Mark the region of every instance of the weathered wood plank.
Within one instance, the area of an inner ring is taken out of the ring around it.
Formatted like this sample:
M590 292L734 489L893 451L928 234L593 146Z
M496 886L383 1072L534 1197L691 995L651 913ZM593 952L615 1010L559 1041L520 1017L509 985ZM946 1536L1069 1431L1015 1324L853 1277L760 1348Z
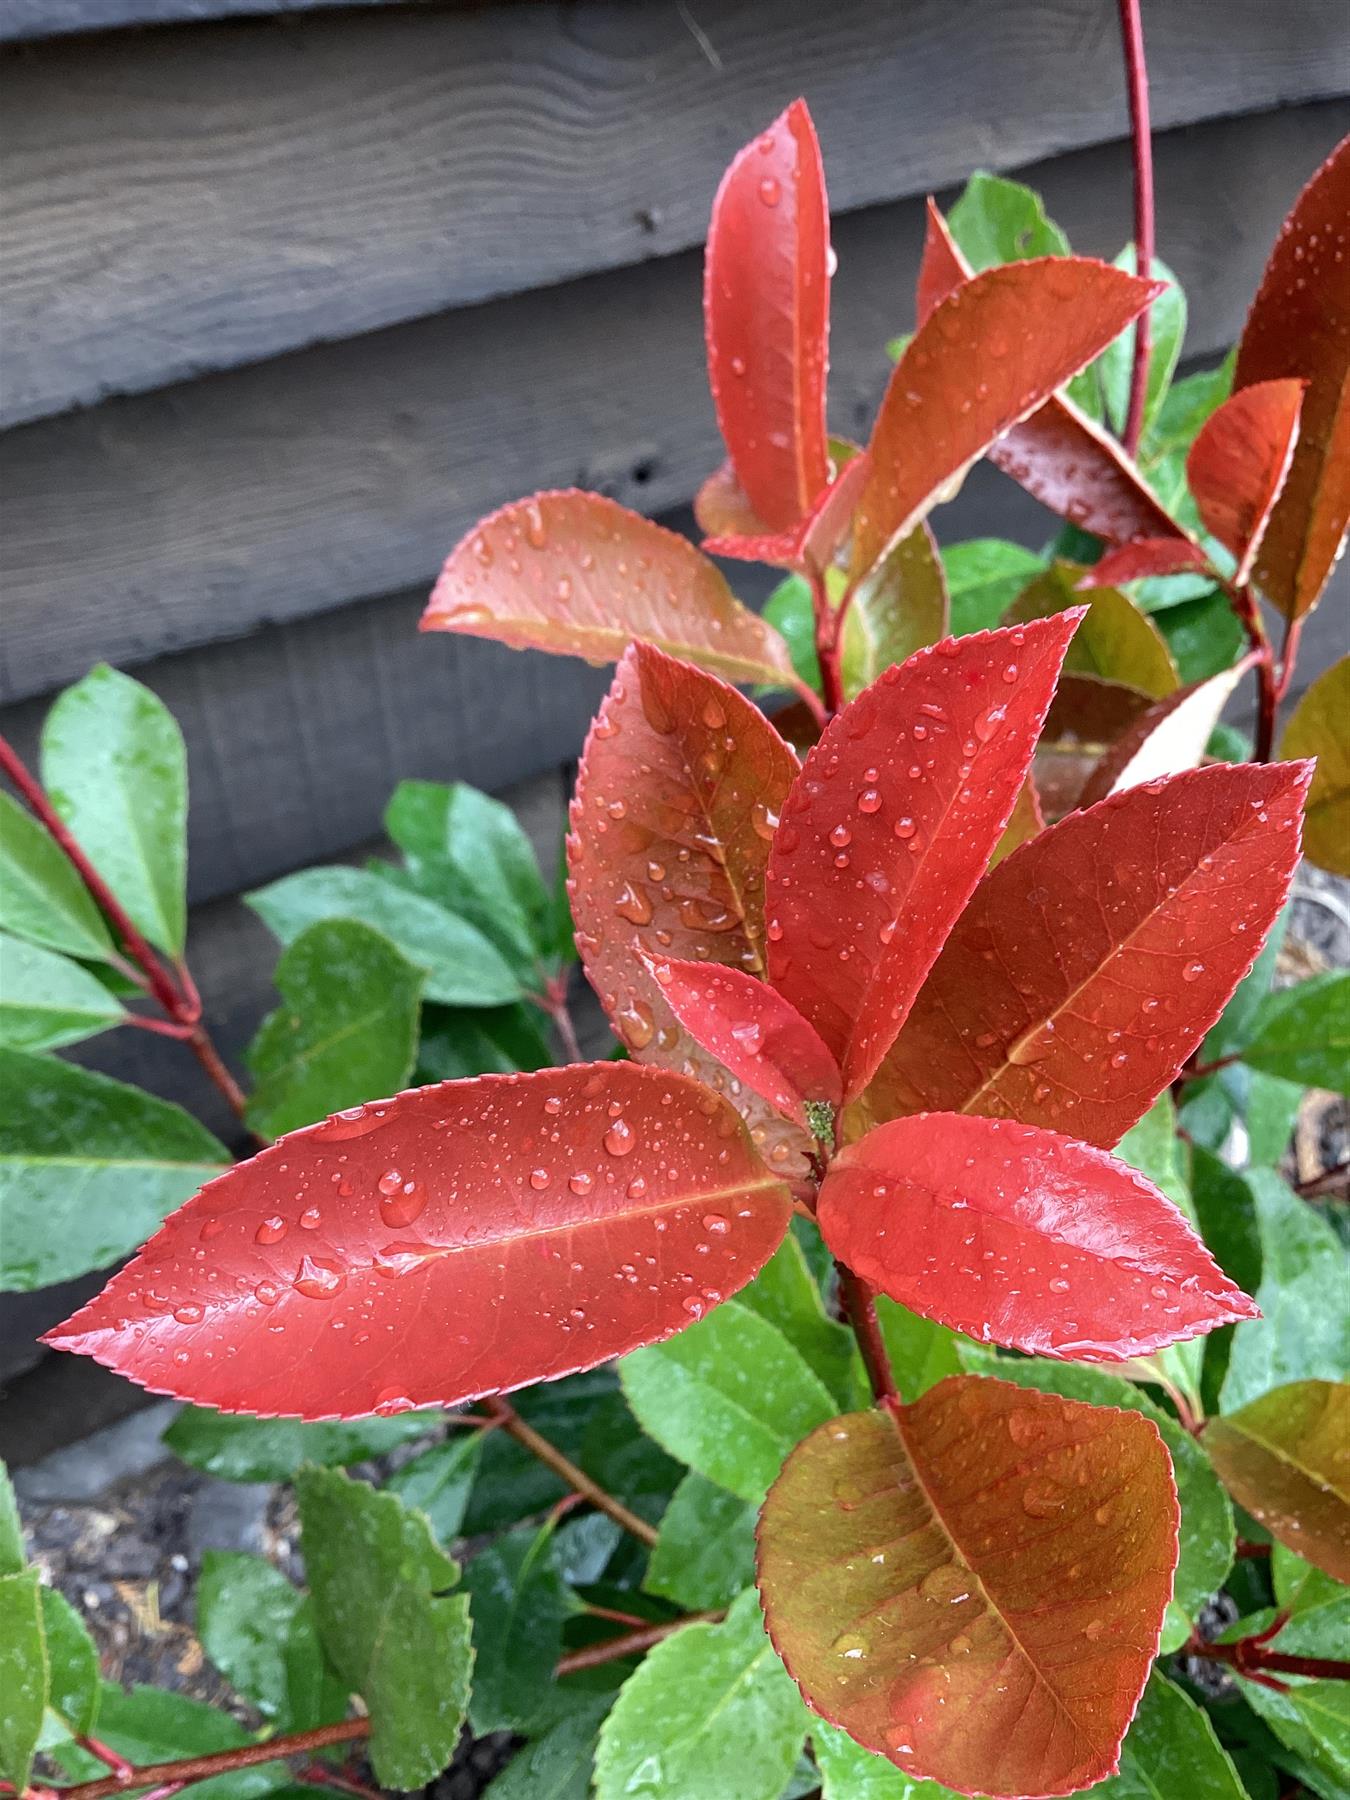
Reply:
M392 5L397 0L6 0L0 16L0 42L40 39L79 33L103 32L124 27L180 24L254 14L261 15L310 11L327 7Z
M6 630L0 657L0 698L19 699L72 679L97 655L128 663L426 582L457 535L492 505L537 486L575 484L602 488L647 511L684 503L718 452L702 371L698 255L688 254L403 327L13 431L0 440ZM1232 341L1283 212L1302 181L1346 127L1350 106L1336 102L1168 133L1158 143L1162 248L1192 297L1192 355ZM864 431L886 373L884 340L907 324L922 221L917 201L850 215L839 222L832 384L832 423L847 433ZM1129 233L1129 179L1120 145L1062 157L1029 172L1082 249L1111 254Z
M9 58L4 202L8 250L0 292L7 342L2 422L10 423L509 293L678 251L702 239L714 186L730 152L799 91L807 91L820 125L837 209L850 210L952 183L976 162L1003 168L1121 136L1126 129L1114 11L1100 0L1001 0L954 11L947 0L915 0L891 13L869 0L738 0L706 11L704 48L675 4L498 5L295 17L24 46ZM1158 128L1350 90L1350 37L1341 0L1228 0L1219 30L1211 0L1169 0L1149 16L1154 115Z

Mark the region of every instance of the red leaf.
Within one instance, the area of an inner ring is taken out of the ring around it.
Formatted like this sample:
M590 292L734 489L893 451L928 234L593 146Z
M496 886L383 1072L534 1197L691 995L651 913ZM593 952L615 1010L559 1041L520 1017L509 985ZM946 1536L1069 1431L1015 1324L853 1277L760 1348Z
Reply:
M1105 1152L1037 1127L954 1113L914 1115L881 1126L836 1156L821 1187L818 1220L827 1245L843 1263L898 1303L974 1338L1045 1356L1101 1361L1140 1355L1258 1313L1257 1308L1221 1271L1175 1205L1146 1180Z
M597 664L616 659L632 640L646 641L733 680L799 687L782 637L735 599L719 571L687 540L598 495L567 491L541 494L500 509L475 528L448 557L422 620L423 630L446 630L493 638L513 646L576 655Z
M1082 588L1117 586L1147 578L1208 570L1208 561L1202 549L1188 538L1167 536L1137 538L1105 553L1095 566L1086 570L1078 585Z
M825 409L829 288L829 218L819 147L806 103L799 99L733 159L714 200L705 260L705 313L709 377L719 424L742 490L771 531L786 530L805 512L828 479Z
M645 951L642 957L674 1015L696 1041L732 1075L806 1130L811 1129L804 1103L817 1099L837 1108L841 1098L840 1073L832 1056L812 1027L772 988L739 970L696 962L651 958Z
M951 926L985 868L1016 800L1079 610L1050 620L940 643L889 669L830 723L789 794L770 858L768 903L769 971L771 981L813 1025L841 1063L846 1100L862 1089L886 1051Z
M771 1639L811 1707L910 1774L965 1792L1003 1797L1070 1793L1110 1775L1156 1651L1178 1552L1179 1514L1170 1460L1153 1422L1133 1412L1090 1406L983 1378L953 1375L910 1406L845 1416L819 1427L790 1454L765 1503L758 1529L758 1580Z
M636 1058L698 1075L720 1091L732 1091L726 1071L680 1025L647 967L632 953L635 944L660 959L691 960L761 974L764 969L763 899L770 841L798 766L792 752L754 706L732 688L645 645L627 652L587 739L572 809L568 859L577 944L589 977L624 1045ZM735 1095L773 1167L790 1176L804 1172L805 1139L752 1094Z
M310 1418L341 1417L467 1400L587 1368L673 1333L749 1280L783 1239L791 1210L787 1188L764 1168L733 1109L696 1083L660 1071L609 1063L441 1084L345 1113L287 1136L202 1189L91 1302L46 1341L93 1357L151 1390L230 1410Z
M1237 559L1234 583L1246 584L1273 511L1291 469L1299 432L1299 416L1306 384L1297 378L1259 383L1236 392L1210 416L1195 439L1187 458L1187 479L1204 525Z
M989 447L989 459L1051 510L1110 542L1175 534L1180 530L1117 442L1078 409L1065 395L1056 394ZM939 210L929 199L927 232L917 291L918 324L922 325L936 306L973 277Z
M867 476L868 458L861 452L844 466L795 525L782 533L766 535L716 535L705 538L702 547L706 554L770 564L790 569L811 568L823 571L830 563L850 530L854 507Z
M978 1113L1058 1129L1097 1145L1111 1146L1138 1120L1201 1040L1252 963L1284 900L1298 858L1300 814L1312 764L1286 763L1266 767L1218 765L1130 789L1050 826L985 877L951 936L864 1101L874 1120L927 1110Z
M1344 139L1300 194L1277 240L1245 326L1236 362L1235 387L1239 390L1271 380L1293 378L1308 382L1293 463L1256 560L1256 582L1281 613L1292 620L1308 612L1317 602L1339 554L1350 517L1350 261L1345 258L1345 221L1350 215L1350 139Z
M1112 793L1200 766L1224 707L1247 670L1247 659L1209 679L1176 691L1148 709L1111 746L1083 787L1077 803L1083 809Z
M693 510L697 524L706 537L753 538L771 535L768 528L754 511L738 480L731 461L724 461L702 484L694 497Z

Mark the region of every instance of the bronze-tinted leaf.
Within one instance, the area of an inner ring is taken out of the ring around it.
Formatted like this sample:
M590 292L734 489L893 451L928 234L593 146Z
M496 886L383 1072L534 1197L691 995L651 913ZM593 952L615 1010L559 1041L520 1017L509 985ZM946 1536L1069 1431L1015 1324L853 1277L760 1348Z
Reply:
M1245 660L1203 682L1193 684L1158 701L1127 728L1106 753L1084 785L1077 804L1084 809L1116 791L1199 767L1224 707L1247 670Z
M1055 1133L1003 1120L948 1113L919 1115L883 1124L833 1159L821 1189L818 1216L824 1239L840 1262L901 1305L973 1338L1037 1354L1091 1362L1135 1356L1257 1314L1257 1307L1225 1276L1175 1205L1144 1177L1106 1153Z
M852 700L890 665L902 662L919 649L937 642L948 632L948 595L944 570L935 540L927 524L921 524L858 582L844 619L841 667L845 699ZM866 475L865 463L860 471L860 479Z
M1081 566L1060 561L1030 584L1004 616L1008 624L1056 615L1076 603L1087 603L1088 611L1065 658L1065 671L1124 685L1157 699L1174 691L1179 684L1177 670L1166 643L1154 622L1116 587L1085 584Z
M909 1773L966 1793L1000 1796L1061 1795L1088 1786L1116 1770L1120 1745L1155 1655L1177 1556L1178 1509L1170 1459L1153 1423L1137 1413L1094 1407L971 1375L941 1381L912 1406L844 1416L819 1427L792 1452L765 1503L758 1531L758 1580L772 1640L812 1708Z
M1187 480L1205 528L1232 553L1238 563L1233 579L1239 587L1247 582L1273 511L1291 468L1299 432L1299 417L1306 383L1296 379L1265 381L1237 391L1210 416L1195 439L1187 459Z
M598 495L566 491L540 494L502 508L471 531L448 557L422 620L423 630L448 630L497 639L512 646L575 655L599 665L617 658L631 641L644 641L732 680L799 688L785 643L775 631L735 599L718 569L684 538Z
M1298 858L1300 817L1311 765L1286 762L1265 767L1218 765L1129 789L1047 828L985 877L949 939L864 1100L877 1121L920 1110L977 1112L1047 1127L1107 1148L1140 1118L1201 1040L1250 966L1282 905Z
M1117 441L1082 413L1065 394L1056 394L990 446L989 459L1052 511L1112 543L1124 543L1133 538L1169 536L1180 531ZM918 322L921 326L935 306L971 277L971 271L931 197L928 203L927 232L916 297Z
M1231 1414L1208 1421L1202 1442L1220 1476L1235 1498L1285 1546L1343 1582L1350 1582L1350 1385L1310 1379L1276 1388Z
M1350 656L1342 658L1311 683L1289 720L1281 746L1282 757L1318 759L1309 792L1304 831L1305 852L1313 862L1337 875L1350 876Z
M1143 579L1182 573L1205 572L1209 563L1202 549L1190 539L1177 536L1136 538L1105 553L1095 566L1086 570L1079 584L1080 588L1095 586L1118 586Z
M1263 592L1286 618L1299 618L1316 604L1340 552L1350 516L1350 256L1346 252L1346 221L1350 214L1350 136L1337 147L1300 194L1276 242L1245 325L1238 352L1234 381L1235 389L1289 377L1307 382L1294 461L1256 557L1255 579Z
M697 1075L723 1092L735 1092L726 1070L681 1027L649 969L632 953L636 944L655 957L707 962L762 975L765 965L763 906L770 843L798 765L790 749L748 699L715 678L640 644L625 654L588 738L572 807L568 855L572 909L582 961L618 1035L633 1057ZM752 1092L735 1095L773 1168L800 1174L805 1137Z
M772 533L789 528L806 512L829 478L825 412L829 289L829 220L820 150L806 103L799 99L733 159L714 199L705 260L705 320L710 384L721 430L742 491Z
M762 1164L733 1108L694 1081L630 1064L603 1063L445 1083L348 1111L287 1136L200 1190L90 1304L50 1335L48 1342L92 1357L150 1389L230 1411L333 1419L452 1403L585 1369L679 1330L752 1277L782 1241L790 1214L789 1190Z
M996 867L1006 856L1043 830L1046 822L1043 814L1034 776L1029 773L1019 793L1009 820L990 860L990 867Z
M994 850L1025 777L1037 733L1079 613L942 643L890 668L830 723L792 788L772 847L766 904L770 980L814 1026L841 1063L846 1099L859 1092L886 1051L942 943Z

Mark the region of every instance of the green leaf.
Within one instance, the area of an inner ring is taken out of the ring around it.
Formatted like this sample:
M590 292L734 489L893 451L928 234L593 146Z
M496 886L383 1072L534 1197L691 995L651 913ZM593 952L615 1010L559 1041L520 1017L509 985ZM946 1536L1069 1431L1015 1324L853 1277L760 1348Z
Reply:
M45 722L41 743L41 771L51 802L139 930L161 950L180 958L186 936L186 877L187 761L182 735L171 714L153 692L127 676L102 663L58 697Z
M1143 438L1140 461L1146 469L1166 452L1187 452L1210 416L1231 395L1236 354L1234 350L1214 369L1196 372L1171 384Z
M887 668L947 635L948 603L944 570L929 528L922 524L897 544L860 580L844 622L841 649L841 675L845 699L853 699Z
M1253 1068L1289 1081L1350 1095L1350 971L1336 969L1270 995L1260 1007L1253 1022L1251 1039L1242 1051L1243 1061Z
M512 1759L507 1768L490 1783L486 1791L487 1800L586 1800L591 1790L591 1777L600 1724L609 1703L605 1701L580 1706L560 1719L535 1741L526 1744Z
M327 1669L317 1635L312 1602L261 1556L209 1550L204 1555L196 1596L198 1636L209 1658L240 1694L254 1702L267 1720L286 1732L343 1719L347 1710L347 1691Z
M216 1174L229 1159L223 1146L183 1110L137 1089L53 1058L0 1048L0 1090L6 1098L0 1113L0 1210L6 1225L0 1237L0 1290L27 1291L110 1265L143 1242L167 1215Z
M460 1079L483 1073L538 1069L549 1065L553 1058L536 1011L520 1003L509 1006L479 1009L423 1008L417 1060L418 1077L426 1082Z
M1302 1084L1239 1063L1220 1070L1217 1081L1247 1132L1246 1164L1274 1166L1282 1159L1288 1146L1305 1092Z
M1196 1145L1191 1154L1193 1198L1201 1233L1225 1274L1248 1292L1254 1295L1261 1281L1262 1265L1261 1237L1251 1188L1241 1175L1208 1151Z
M247 1483L291 1481L305 1463L326 1467L344 1467L377 1457L431 1430L439 1417L433 1410L339 1421L309 1423L287 1418L259 1419L185 1405L163 1434L162 1441L176 1456L201 1472L229 1481Z
M1205 1712L1182 1690L1153 1670L1121 1749L1120 1772L1091 1790L1101 1800L1159 1800L1163 1796L1185 1796L1187 1800L1246 1800L1245 1791Z
M643 1587L692 1611L709 1610L726 1606L753 1581L757 1506L723 1489L692 1470L679 1485L661 1521L659 1539L651 1554Z
M520 999L520 982L482 932L438 903L367 870L336 866L303 870L244 897L284 945L290 945L314 923L339 919L356 921L384 935L408 960L426 973L425 998L452 1006L496 1006Z
M859 1385L863 1375L851 1331L826 1316L823 1302L798 1238L790 1234L753 1281L737 1295L737 1303L748 1307L777 1328L796 1349L845 1411L856 1403L865 1403L865 1387Z
M0 793L0 921L11 931L49 949L84 958L106 961L114 948L106 923L72 866L46 829L7 793Z
M1136 1124L1127 1132L1114 1149L1113 1154L1144 1175L1156 1186L1195 1224L1196 1220L1192 1199L1180 1159L1176 1112L1170 1093L1166 1089Z
M1045 559L1019 545L999 539L976 539L942 548L941 554L949 590L951 635L959 637L995 627L1019 593L1048 567Z
M333 1667L364 1700L371 1718L370 1756L378 1781L387 1787L417 1788L432 1780L450 1762L467 1709L473 1656L467 1595L448 1593L460 1580L457 1565L436 1545L425 1517L404 1509L397 1498L330 1470L304 1468L296 1479L306 1566L320 1639Z
M553 1682L555 1666L560 1656L563 1624L576 1607L558 1572L554 1557L552 1522L540 1528L524 1527L507 1533L474 1557L463 1575L472 1615L475 1662L470 1716L474 1730L481 1735L500 1730L529 1732L536 1727Z
M822 1780L823 1800L958 1800L951 1790L939 1784L910 1776L886 1758L866 1750L841 1730L814 1718L809 1729Z
M1000 264L1044 256L1067 256L1070 252L1068 240L1061 228L1046 216L1040 196L1029 187L984 171L975 171L948 216L948 227L969 264L977 271Z
M119 1023L126 1016L120 1004L102 983L77 963L60 954L0 933L0 1044L20 1050L37 1052L80 1041Z
M0 1576L22 1572L28 1564L22 1526L13 1488L5 1462L0 1458Z
M1300 1676L1280 1675L1288 1690L1281 1693L1238 1677L1244 1697L1283 1743L1304 1759L1330 1783L1350 1787L1350 1684L1343 1680L1310 1680ZM1350 1589L1342 1588L1324 1604L1297 1613L1278 1635L1270 1647L1286 1654L1343 1659L1350 1636ZM1275 1615L1271 1610L1240 1621L1223 1634L1225 1641L1259 1633L1271 1623Z
M245 1057L257 1083L246 1115L252 1128L274 1138L347 1107L395 1093L406 1085L415 1059L422 972L377 931L349 919L329 919L304 930L283 954L273 979L285 1003L264 1020Z
M48 1670L47 1714L38 1747L47 1748L74 1735L87 1734L93 1730L98 1718L101 1685L97 1650L79 1614L59 1590L42 1585L40 1597Z
M672 1454L747 1501L760 1502L792 1447L817 1425L836 1414L832 1396L780 1331L754 1312L734 1301L722 1304L679 1335L629 1354L619 1365L625 1394L642 1427Z
M757 1593L752 1589L740 1596L721 1625L690 1624L656 1646L625 1684L601 1731L595 1766L597 1800L708 1800L710 1774L716 1773L718 1800L777 1800L793 1770L805 1734L807 1717L803 1702L769 1642L762 1623Z
M29 1569L0 1576L0 1700L0 1776L12 1783L21 1795L26 1791L32 1756L39 1740L47 1702L48 1678L38 1571Z
M1170 284L1150 306L1151 346L1144 415L1145 426L1156 417L1179 360L1187 322L1186 298L1173 272L1159 259L1153 258L1152 277ZM1118 436L1124 430L1128 411L1134 357L1135 325L1131 325L1103 351L1095 364L1104 398L1107 418ZM1133 275L1136 268L1134 247L1130 244L1115 258L1115 266Z
M567 1491L556 1475L506 1433L493 1430L482 1442L478 1473L462 1525L465 1536L495 1532L554 1504ZM582 1445L597 1408L615 1396L617 1380L612 1365L513 1393L512 1403L523 1418L574 1462L582 1463ZM593 1468L586 1471L599 1480Z
M947 1375L959 1372L963 1366L958 1347L966 1341L945 1326L912 1312L885 1296L878 1296L876 1302L878 1318L896 1383L903 1400L909 1404Z
M483 1437L476 1429L461 1429L404 1464L384 1483L388 1491L395 1493L404 1505L425 1513L438 1540L446 1544L459 1534L477 1472Z
M1271 1544L1271 1573L1275 1596L1281 1607L1297 1613L1337 1602L1347 1591L1346 1586L1278 1542Z
M1256 1296L1264 1317L1237 1325L1220 1398L1222 1412L1231 1412L1276 1386L1304 1378L1345 1379L1350 1365L1350 1309L1329 1303L1329 1297L1344 1292L1347 1256L1330 1225L1288 1188L1272 1170L1253 1169L1243 1177L1252 1197L1262 1250L1262 1280Z
M1210 1061L1242 1049L1250 1040L1255 1023L1263 1003L1270 993L1279 955L1284 943L1291 915L1292 903L1287 903L1278 915L1252 968L1238 985L1219 1019L1204 1039L1199 1055L1201 1061Z
M1173 1591L1173 1603L1192 1623L1223 1582L1234 1562L1235 1528L1231 1503L1198 1442L1132 1382L1101 1368L1046 1359L990 1356L982 1371L1025 1387L1100 1406L1139 1412L1154 1422L1171 1456L1181 1509L1180 1550Z
M218 1708L160 1688L139 1685L128 1692L112 1681L102 1685L99 1713L99 1737L132 1764L144 1765L244 1747L255 1741L229 1714ZM289 1784L289 1771L283 1762L274 1762L238 1769L191 1786L194 1798L207 1795L208 1800L248 1800ZM107 1776L106 1765L78 1746L69 1742L54 1748L53 1754L71 1780L85 1780Z
M814 613L810 586L802 576L788 575L773 591L763 609L763 618L776 629L787 644L794 669L802 681L816 692L820 691L822 682L815 640Z
M420 890L472 922L514 965L529 970L548 949L549 898L529 840L509 807L465 784L447 785L421 781L403 781L395 790L385 814L386 830L402 851Z
M1203 596L1153 612L1152 616L1166 641L1182 683L1187 685L1207 679L1231 667L1245 646L1245 635L1225 596L1215 590Z

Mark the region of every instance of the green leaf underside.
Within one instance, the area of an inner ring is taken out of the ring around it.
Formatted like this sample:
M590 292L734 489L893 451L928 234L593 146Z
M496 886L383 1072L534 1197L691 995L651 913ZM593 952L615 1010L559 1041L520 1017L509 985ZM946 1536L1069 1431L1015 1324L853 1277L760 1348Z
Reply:
M124 1016L120 1003L98 979L77 963L60 954L0 933L0 1044L34 1053L79 1041L111 1027Z
M6 929L48 949L74 956L102 960L114 949L107 926L75 870L49 833L7 793L0 793L0 921Z
M307 928L286 950L274 976L284 1004L265 1019L246 1056L257 1083L247 1109L250 1125L265 1136L276 1137L342 1109L397 1092L412 1075L423 974L380 933L352 920L330 919Z
M183 1110L137 1089L53 1058L0 1048L0 1090L6 1098L0 1113L0 1207L6 1224L0 1238L0 1289L29 1290L110 1265L143 1242L167 1215L216 1174L229 1158L223 1146Z
M292 1419L258 1419L185 1405L163 1435L163 1443L181 1459L202 1472L228 1481L250 1483L291 1481L302 1466L345 1467L383 1454L429 1431L437 1423L435 1412L414 1412L333 1422L304 1422Z
M38 1572L33 1568L0 1576L0 1697L0 1774L22 1793L26 1790L31 1760L41 1732L47 1700L48 1675Z

